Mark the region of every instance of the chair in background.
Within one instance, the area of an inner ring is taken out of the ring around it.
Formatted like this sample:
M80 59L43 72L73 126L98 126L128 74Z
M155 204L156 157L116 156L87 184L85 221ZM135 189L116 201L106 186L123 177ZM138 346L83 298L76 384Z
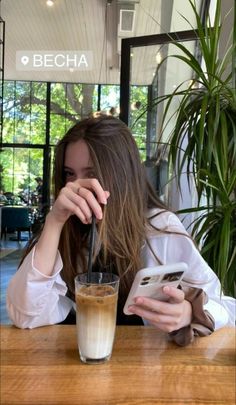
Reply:
M6 197L8 204L9 205L13 205L14 203L14 194L11 192L4 192L4 194L2 194Z
M6 234L8 233L17 231L17 241L23 240L21 238L21 232L24 231L28 231L30 239L32 222L31 217L31 209L28 207L24 207L20 206L15 207L3 206L2 208L1 231L1 238L4 236L6 240Z

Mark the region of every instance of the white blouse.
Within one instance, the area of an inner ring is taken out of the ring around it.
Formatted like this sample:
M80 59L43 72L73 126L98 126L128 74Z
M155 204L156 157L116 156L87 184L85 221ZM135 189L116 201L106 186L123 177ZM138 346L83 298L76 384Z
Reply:
M34 265L34 258L35 246L26 257L18 270L11 280L7 292L7 307L10 318L14 324L20 328L32 328L62 322L67 316L71 309L76 304L66 296L67 290L66 283L61 279L60 272L63 266L62 259L58 251L53 271L52 276L46 276L39 271ZM148 239L151 246L161 263L166 264L170 264L180 262L185 262L188 266L188 270L185 274L183 284L187 286L201 288L205 291L208 297L208 302L204 305L204 309L208 310L215 320L215 329L228 325L235 325L235 306L236 300L231 297L224 296L222 292L220 283L216 275L210 268L201 256L191 239L183 234L188 234L177 216L169 212L162 212L152 220L152 224L160 229L167 229L174 232L181 232L183 235L170 234L166 234L152 230L148 230ZM148 245L144 244L142 248L142 267L152 267L158 264ZM161 210L150 210L151 215Z

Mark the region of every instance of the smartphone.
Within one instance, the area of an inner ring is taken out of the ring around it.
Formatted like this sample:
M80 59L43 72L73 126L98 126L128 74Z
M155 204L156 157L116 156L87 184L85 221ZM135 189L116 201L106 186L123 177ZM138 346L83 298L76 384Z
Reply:
M165 285L168 285L176 287L178 286L188 268L187 264L183 262L167 265L162 265L154 267L146 268L139 270L136 275L132 285L130 291L123 309L123 312L127 315L132 315L128 308L130 305L134 304L134 298L138 296L143 296L158 299L156 300L167 301L168 297L164 294L162 290Z

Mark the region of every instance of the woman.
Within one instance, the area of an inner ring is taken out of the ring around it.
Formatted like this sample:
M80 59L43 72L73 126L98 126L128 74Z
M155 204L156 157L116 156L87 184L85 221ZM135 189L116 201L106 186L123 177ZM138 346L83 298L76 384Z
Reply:
M227 324L233 324L234 299L221 295L219 280L200 255L193 242L176 216L167 210L147 181L144 168L141 163L135 141L126 125L116 118L103 115L98 115L82 121L71 128L57 146L55 160L55 203L47 216L42 232L30 245L19 269L11 281L8 291L8 309L10 317L16 326L23 328L31 328L43 325L63 322L74 307L74 278L78 272L87 272L87 252L92 212L97 218L97 244L94 268L103 271L112 271L120 275L120 287L117 323L149 323L166 332L180 345L184 345L192 341L194 335L205 335ZM134 316L126 316L121 312L135 274L140 268L172 263L185 261L190 267L180 288L165 287L164 292L168 298L168 302L161 302L153 299L139 297L130 309Z

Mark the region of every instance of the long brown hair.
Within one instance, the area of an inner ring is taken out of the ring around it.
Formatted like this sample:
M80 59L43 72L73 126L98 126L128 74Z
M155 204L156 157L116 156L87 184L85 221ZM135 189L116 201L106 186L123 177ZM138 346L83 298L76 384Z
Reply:
M103 188L111 193L104 211L103 219L98 225L99 253L97 257L97 261L101 267L117 272L121 278L121 289L125 290L129 288L135 274L142 264L140 256L141 248L146 238L147 226L149 222L147 218L148 209L156 207L166 209L165 205L159 200L147 179L145 169L141 162L137 145L128 127L120 120L110 116L100 114L83 120L72 127L60 141L56 147L54 173L55 199L57 197L61 189L65 184L64 167L65 152L68 144L81 140L85 141L89 149L96 176ZM63 262L62 277L66 283L72 296L74 292L74 278L78 271L78 263L81 271L86 271L86 254L90 227L81 223L73 214L65 224L60 237L59 248Z

